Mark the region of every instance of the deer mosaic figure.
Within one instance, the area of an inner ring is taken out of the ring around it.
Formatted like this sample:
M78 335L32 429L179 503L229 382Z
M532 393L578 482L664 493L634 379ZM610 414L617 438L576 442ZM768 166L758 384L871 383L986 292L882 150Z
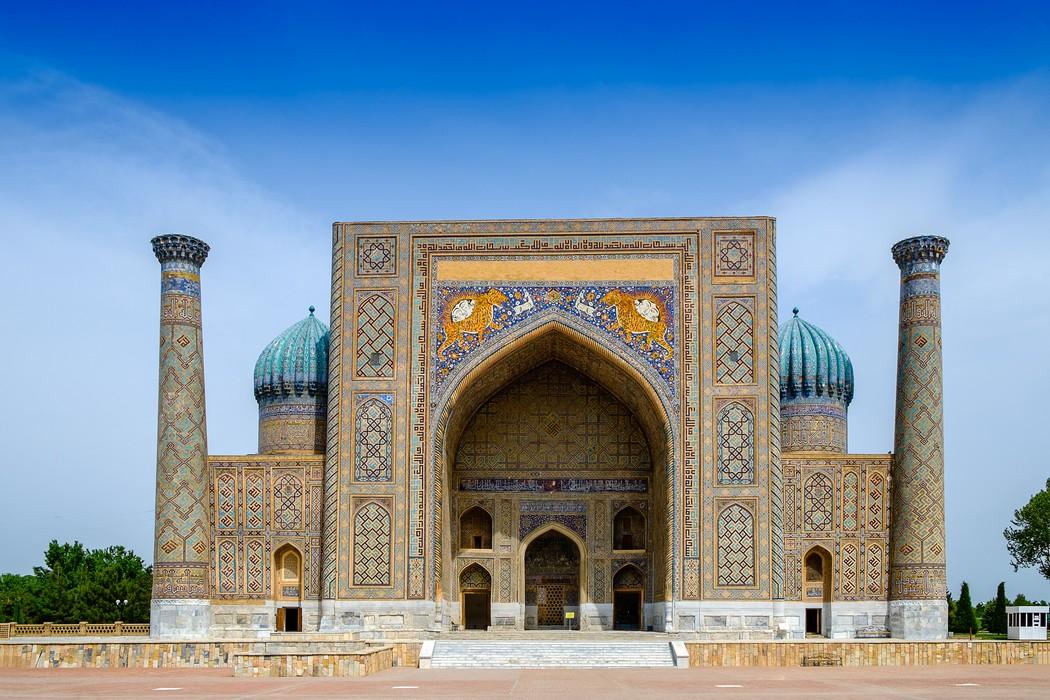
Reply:
M442 314L442 323L445 339L436 352L440 355L454 344L463 344L464 334L476 335L479 343L483 342L485 332L490 329L497 330L500 326L494 322L494 308L508 301L508 297L497 289L493 288L481 293L469 292L456 295L449 299Z
M623 329L628 335L646 335L645 347L651 350L654 342L667 350L669 356L673 351L666 339L667 325L667 313L662 301L654 294L644 292L635 294L630 294L618 289L614 289L607 292L602 298L602 302L616 309L616 319L609 325L609 330Z

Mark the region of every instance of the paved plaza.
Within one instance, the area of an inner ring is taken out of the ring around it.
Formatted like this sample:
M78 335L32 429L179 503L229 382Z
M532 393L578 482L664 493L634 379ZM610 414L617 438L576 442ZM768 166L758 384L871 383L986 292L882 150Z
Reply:
M1050 667L1024 665L850 668L696 668L685 671L654 669L512 670L437 670L395 669L360 679L314 678L241 679L232 677L227 669L133 670L119 669L0 670L0 698L134 697L197 698L231 697L246 698L273 696L298 698L337 697L429 698L434 697L505 698L633 698L688 697L713 698L832 698L839 699L890 698L987 698L1008 699L1047 698L1050 685Z

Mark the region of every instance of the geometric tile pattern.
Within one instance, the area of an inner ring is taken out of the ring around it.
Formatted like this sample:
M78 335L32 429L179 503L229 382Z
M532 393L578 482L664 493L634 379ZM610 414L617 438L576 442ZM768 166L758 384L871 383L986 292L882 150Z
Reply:
M246 547L246 589L249 594L263 595L269 592L266 584L267 576L267 571L264 541L260 540L249 540Z
M301 528L302 524L303 504L303 483L293 475L285 474L277 479L274 485L274 494L273 507L275 528L284 530Z
M357 264L356 272L358 277L383 276L391 276L397 273L397 238L393 236L360 236L356 238Z
M501 559L499 565L499 592L500 602L511 602L512 578L512 563L510 559Z
M219 529L233 529L237 527L237 482L235 476L229 473L218 476L216 487L216 522Z
M455 459L455 469L468 471L483 470L503 474L520 469L574 471L599 467L611 470L648 470L650 466L649 447L638 421L627 407L597 383L560 363L546 363L507 386L479 408L461 437Z
M221 540L217 547L218 569L217 573L218 593L237 593L237 572L238 568L237 553L237 540Z
M322 459L320 455L308 456L249 455L242 457L210 457L209 470L214 476L211 498L216 505L213 515L213 526L216 537L212 598L231 600L258 599L269 597L272 592L270 578L272 550L289 544L304 554L302 576L306 591L316 593L319 574ZM223 515L218 505L234 496L222 496L224 492L244 495L231 515ZM219 527L221 518L244 526L230 528Z
M719 586L755 586L755 559L754 518L752 512L741 503L731 503L723 508L718 516L717 525L718 557L718 575L717 580Z
M858 590L858 575L859 561L857 544L851 542L842 545L840 549L840 597L847 600L856 598Z
M818 473L811 476L806 482L804 488L804 529L811 531L826 531L833 529L833 507L834 489L830 478L824 474Z
M849 531L857 530L858 525L859 497L858 477L856 472L851 471L844 474L842 480L842 529Z
M867 547L867 559L866 564L867 578L867 595L870 597L881 598L885 596L883 581L883 574L885 567L885 563L883 554L884 550L878 543L870 543Z
M884 518L885 504L885 497L884 488L885 480L882 475L875 473L870 476L868 480L868 489L867 512L868 518L867 527L872 530L882 530L885 526Z
M353 521L353 547L352 586L391 586L391 548L392 526L390 512L376 500L370 500L358 504Z
M723 485L748 484L754 483L754 417L750 408L740 401L733 401L726 404L719 410L717 428L718 450L718 484Z
M357 300L355 344L355 370L357 378L374 379L392 379L395 375L395 342L396 290L378 290L365 292Z
M753 232L714 232L714 271L715 277L731 278L751 278L755 276L755 237Z
M460 590L487 590L491 588L491 576L488 571L478 564L473 564L464 570L460 577Z
M880 593L886 565L884 554L888 537L884 491L887 476L892 468L892 456L862 456L843 454L823 454L800 457L791 456L784 460L783 502L784 506L784 600L800 600L804 555L817 545L828 551L833 569L831 600L886 600ZM818 522L822 525L830 518L830 524L822 529L813 528ZM830 507L825 497L830 487L832 495Z
M245 475L244 481L245 495L245 529L250 530L259 530L264 528L266 523L265 512L265 498L264 477L261 472L252 472Z
M716 381L720 384L753 384L755 380L753 352L754 346L754 298L716 298L715 343Z
M361 482L387 482L393 479L393 419L392 410L393 396L389 394L356 394L354 411L355 419L354 444L354 480Z

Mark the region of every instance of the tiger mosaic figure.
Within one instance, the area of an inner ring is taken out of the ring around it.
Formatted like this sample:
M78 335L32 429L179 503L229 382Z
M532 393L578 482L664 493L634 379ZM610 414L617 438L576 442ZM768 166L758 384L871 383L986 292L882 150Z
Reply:
M616 319L609 325L608 330L622 329L629 335L646 335L645 347L652 350L654 342L664 348L670 356L673 351L666 339L667 327L666 319L668 315L662 300L654 294L645 292L634 294L630 294L618 289L614 289L607 292L602 298L602 302L616 309Z
M497 330L501 327L494 321L494 308L508 301L508 297L500 290L492 288L482 293L470 292L456 295L449 299L442 314L442 325L445 336L444 342L440 345L437 352L440 357L450 347L455 344L463 344L465 334L475 335L479 343L483 342L485 333L489 330Z

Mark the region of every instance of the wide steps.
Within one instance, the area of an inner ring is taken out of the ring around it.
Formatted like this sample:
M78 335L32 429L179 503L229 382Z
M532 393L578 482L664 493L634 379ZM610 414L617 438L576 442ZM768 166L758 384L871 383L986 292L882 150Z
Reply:
M438 640L434 646L431 668L518 668L591 667L674 667L674 659L668 642L533 641L460 641Z

